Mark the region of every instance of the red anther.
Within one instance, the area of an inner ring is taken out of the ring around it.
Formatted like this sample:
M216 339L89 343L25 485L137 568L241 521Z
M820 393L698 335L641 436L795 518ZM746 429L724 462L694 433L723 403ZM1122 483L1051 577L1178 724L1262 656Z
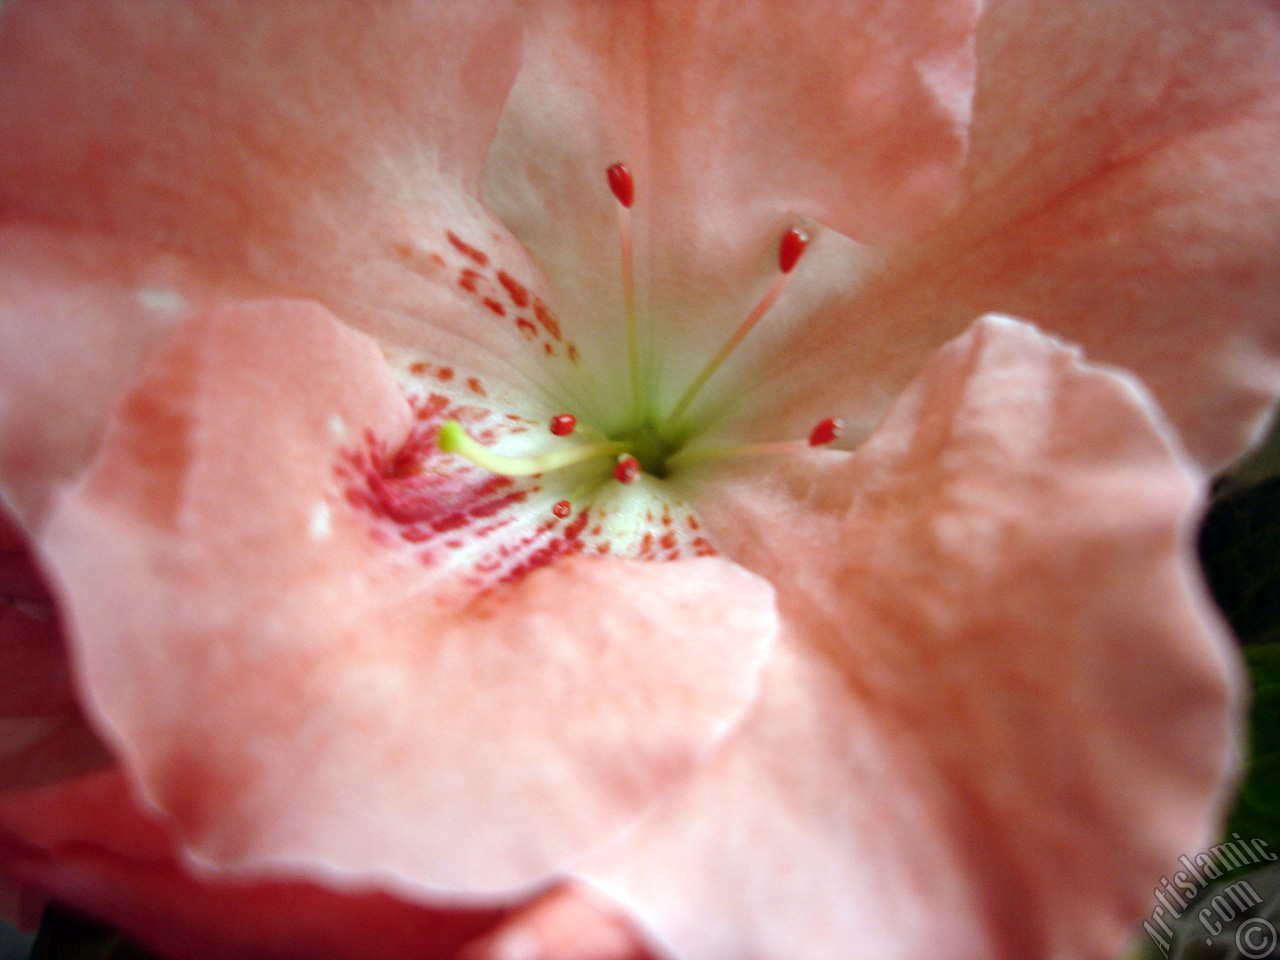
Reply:
M640 463L633 455L623 454L618 459L614 469L614 478L624 484L635 482L641 471Z
M784 273L791 272L806 249L809 239L807 235L798 229L792 227L782 238L779 248L779 269Z
M549 426L550 431L553 435L562 437L572 434L576 428L576 417L571 414L561 414L551 418Z
M634 183L631 173L625 164L618 163L608 167L607 174L609 186L615 197L623 207L630 208L634 200Z
M839 436L843 428L842 421L832 418L827 418L816 425L809 435L808 442L811 447L823 446L832 442Z
M555 516L560 519L566 519L570 514L572 509L571 504L568 500L560 500L553 506L552 511Z

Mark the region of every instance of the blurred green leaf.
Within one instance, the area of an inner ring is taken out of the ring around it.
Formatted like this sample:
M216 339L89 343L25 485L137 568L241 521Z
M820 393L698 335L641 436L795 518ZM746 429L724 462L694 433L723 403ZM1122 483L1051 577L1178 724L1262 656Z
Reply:
M1228 833L1239 832L1242 837L1264 839L1274 851L1280 852L1280 645L1270 644L1250 647L1245 651L1254 691L1250 714L1250 754L1246 775L1228 825Z
M1238 464L1218 481L1218 490L1225 492L1256 484L1273 477L1280 475L1280 411L1267 436L1257 448L1243 461Z
M1273 643L1280 640L1280 475L1250 486L1230 490L1213 502L1202 525L1199 543L1201 562L1212 594L1241 641L1246 645Z

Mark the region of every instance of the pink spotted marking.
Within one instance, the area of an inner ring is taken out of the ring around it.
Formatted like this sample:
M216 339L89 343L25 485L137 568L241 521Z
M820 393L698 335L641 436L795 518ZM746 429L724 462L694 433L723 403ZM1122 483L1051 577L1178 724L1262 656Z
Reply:
M481 250L467 243L452 231L447 231L446 236L451 245L459 252L483 268L489 264L489 256Z
M496 275L500 284L507 292L511 300L518 308L525 308L530 302L530 295L528 291L523 285L504 270L499 270Z
M558 322L554 316L541 300L534 300L534 307L535 315L538 321L552 338L556 340L561 340L561 330Z
M478 441L489 446L528 427L529 419L480 405L485 401L465 401L430 391L408 396L414 423L406 435L394 441L365 432L362 443L341 453L334 465L346 504L367 522L372 540L382 548L407 552L427 568L429 576L442 577L452 595L460 597L519 579L536 568L573 554L609 555L659 561L709 553L710 544L682 531L696 522L686 508L677 508L681 537L669 548L672 526L655 527L647 538L611 540L606 510L586 506L576 511L569 498L555 501L548 517L544 499L534 496L544 489L550 476L514 478L491 473L438 449L439 428L447 420L457 420Z
M562 355L550 341L562 341L563 335L558 320L546 305L520 280L508 270L497 266L491 255L453 231L446 231L446 237L454 251L455 282L457 287L474 298L476 303L491 314L514 324L525 341L535 348L541 343L541 355L555 359ZM448 263L438 251L422 252L409 242L398 242L391 245L394 251L409 267L426 276L435 276ZM577 347L567 343L565 356L576 365L579 358ZM519 314L527 308L532 308L533 318ZM501 242L496 234L492 238Z

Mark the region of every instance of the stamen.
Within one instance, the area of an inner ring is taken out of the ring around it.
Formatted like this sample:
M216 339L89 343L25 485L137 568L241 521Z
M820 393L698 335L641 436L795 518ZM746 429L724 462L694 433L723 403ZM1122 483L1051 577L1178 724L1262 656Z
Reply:
M622 163L617 163L608 168L607 175L609 186L615 197L623 207L630 208L634 201L634 181L628 167Z
M808 442L809 446L814 447L822 446L830 443L837 439L843 429L843 422L834 418L826 418L815 426L809 435Z
M555 516L560 519L565 519L570 515L572 508L570 501L566 500L560 500L553 506L552 511Z
M782 294L789 282L795 266L809 241L808 236L794 227L784 235L779 245L779 274L762 299L720 350L695 378L678 401L667 419L668 427L678 423L695 397L725 361L759 322Z
M808 244L809 238L800 230L793 228L784 235L779 246L779 267L782 273L790 273L794 268Z
M740 457L781 455L802 453L810 449L832 443L839 435L844 426L839 419L827 418L817 424L810 433L807 440L781 441L679 451L667 459L667 466L671 467L705 460Z
M457 421L451 419L441 426L437 444L441 451L462 456L490 472L506 476L525 476L543 473L593 459L614 456L625 451L628 445L622 440L583 445L549 452L538 456L526 457L509 457L493 452L469 436Z
M576 417L572 414L561 414L551 418L549 425L550 432L556 436L562 437L571 435L574 431L577 425Z
M641 394L638 337L636 325L631 207L634 201L634 181L626 164L618 163L609 167L606 172L609 185L617 201L626 334L629 354L629 367L632 391L633 412L638 413L642 402Z
M628 453L619 456L614 468L615 479L624 484L634 483L641 471L641 467L637 459Z

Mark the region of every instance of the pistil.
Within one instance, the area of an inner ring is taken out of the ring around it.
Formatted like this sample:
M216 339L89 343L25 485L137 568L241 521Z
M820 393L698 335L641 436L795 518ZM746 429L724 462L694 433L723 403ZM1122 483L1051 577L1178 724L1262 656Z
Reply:
M443 452L460 455L491 472L505 476L526 476L544 473L593 459L614 457L627 451L628 445L625 441L607 441L551 451L540 455L527 457L509 457L494 452L469 436L457 421L451 419L441 426L437 444Z

